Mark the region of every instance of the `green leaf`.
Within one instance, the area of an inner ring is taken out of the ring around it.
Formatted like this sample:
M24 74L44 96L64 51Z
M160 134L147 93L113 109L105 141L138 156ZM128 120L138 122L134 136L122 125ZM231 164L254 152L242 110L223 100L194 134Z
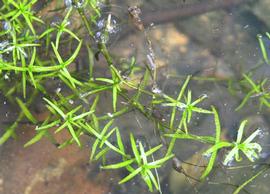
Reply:
M142 167L140 167L138 168L131 173L120 181L119 180L119 184L122 184L130 180L134 177L139 173L140 173L140 172L142 169Z
M206 178L212 170L213 167L217 156L217 151L219 150L214 150L216 151L213 151L207 166L205 170L201 176L200 179L202 180ZM215 108L212 105L212 110L214 114L215 126L216 130L216 134L215 145L216 145L220 142L221 128L219 116Z
M91 154L90 157L90 161L92 161L96 152L97 147L100 141L101 140L97 139L96 140L92 146Z
M116 85L114 85L113 88L113 111L116 112L117 101L118 95L118 90Z
M34 129L39 131L40 130L48 129L53 127L57 125L61 122L60 119L58 120L56 120L48 124L40 126L41 127L36 127L36 129Z
M83 118L92 114L93 113L95 112L91 110L90 111L83 113L74 117L73 116L73 121L75 121Z
M248 93L244 98L240 104L235 110L236 111L237 111L243 108L244 106L250 98L252 95L253 93L254 95L254 90L252 90L249 92Z
M262 130L258 129L250 135L243 143L244 144L248 144L257 136L262 132L260 131ZM242 126L242 123L241 124Z
M39 142L37 141L41 140L44 135L46 135L47 131L45 130L41 130L43 131L40 131L30 140L23 146L26 147L27 147L33 144Z
M118 129L116 127L114 128L108 133L107 134L105 137L104 135L100 144L99 148L103 147L104 143L109 140L107 139Z
M268 169L269 171L269 166L266 167L262 169L246 181L239 186L233 193L234 194L238 194L242 189L256 178L262 174L263 173L267 171Z
M59 108L53 103L49 100L45 98L42 99L47 102L49 105L50 106L64 119L66 118L66 116L63 111Z
M247 120L243 120L245 121L242 121L238 130L237 138L236 143L240 143L242 139L244 128L248 121Z
M150 192L154 191L153 190L153 188L151 178L150 178L148 173L146 173L150 171L148 170L144 171L141 172L143 180L144 180L148 187Z
M235 146L233 145L235 144L228 142L224 142L224 141L222 142L218 142L218 143L214 145L206 151L205 150L204 155L208 155L222 148L229 147Z
M211 114L214 112L211 111L196 107L192 107L192 111L195 112L206 114Z
M181 88L181 89L176 100L176 101L180 101L188 84L191 78L191 76L188 76L185 81L182 87ZM174 106L173 106L171 114L170 123L170 127L171 129L173 128L176 112L176 108L178 107Z
M154 161L147 164L147 166L152 166L161 165L168 160L174 157L174 154L170 154L172 155L166 156L164 158L157 160Z
M78 137L71 124L68 123L67 125L71 135L72 135L73 139L75 140L79 147L80 146L81 148L81 143Z
M119 130L119 129L116 130L117 144L120 150L124 153L125 153L125 149L123 144Z
M234 147L227 155L225 158L224 162L223 163L225 166L228 165L228 164L231 160L232 162L234 155L235 157L238 161L240 160L238 151L239 151L238 147Z
M25 104L17 97L16 96L16 100L21 109L24 114L29 120L30 121L35 124L38 122L35 118L31 113Z
M262 35L258 34L257 36L261 50L262 52L263 58L267 64L268 62L269 64L268 54L266 50L265 45L262 39Z
M146 172L151 181L153 182L156 189L159 190L159 185L156 180L155 176L153 174L150 170L147 170ZM152 191L151 188L150 191Z
M94 159L95 160L97 161L98 160L102 157L107 157L105 156L108 151L110 151L110 148L109 147L105 147L103 150L99 151L98 155L97 153Z
M63 124L58 127L55 131L55 133L57 133L64 129L69 123L70 125L69 121L65 121Z
M160 149L163 145L161 144L157 146L156 146L153 148L152 148L144 153L146 154L144 155L148 156L152 155L152 154Z
M114 81L110 79L106 78L95 78L96 81L100 81L105 82L110 84L114 84Z
M101 169L116 169L125 167L133 163L134 161L134 159L129 159L131 160L127 160L116 164L107 165L105 166L101 166Z
M96 109L97 104L99 101L99 95L97 95L94 100L90 109L90 110L94 112Z
M132 150L134 154L136 161L138 164L141 164L141 157L137 148L137 147L134 137L132 133L130 133L130 139Z
M198 136L194 135L181 132L177 131L179 132L177 132L174 134L165 134L164 136L180 139L189 139L197 141L202 141L200 142L214 144L215 142L215 138L210 136Z
M142 157L143 164L147 164L147 158L145 154L144 148L141 142L139 142L139 149L141 154L140 155L141 159Z

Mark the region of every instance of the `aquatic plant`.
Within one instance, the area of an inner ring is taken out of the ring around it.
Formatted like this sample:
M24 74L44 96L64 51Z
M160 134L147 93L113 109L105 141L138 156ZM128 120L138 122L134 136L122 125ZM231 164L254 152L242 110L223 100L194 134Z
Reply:
M80 136L88 135L92 143L90 157L90 161L103 159L101 169L125 169L129 174L118 182L121 184L131 180L139 174L150 190L162 190L157 169L162 167L175 156L174 151L176 141L182 139L201 142L212 147L206 152L211 157L201 177L201 181L211 173L215 163L218 151L225 148L233 148L224 160L225 165L233 158L240 160L239 150L241 151L253 162L258 156L256 151L261 152L260 144L251 142L258 135L259 131L255 131L245 141L241 141L246 121L242 122L239 128L236 142L220 141L221 128L217 110L212 106L211 110L198 106L202 101L207 100L207 95L202 95L192 102L193 92L187 87L193 76L187 76L180 88L180 92L176 97L166 94L157 87L156 73L157 69L152 67L154 63L154 57L143 67L138 66L134 57L125 60L130 63L126 69L116 63L105 42L95 39L92 27L100 16L98 1L93 0L81 1L65 1L65 10L62 21L48 24L33 11L33 7L38 0L4 0L1 9L0 19L2 23L0 34L0 90L10 102L20 107L20 112L16 120L5 129L4 133L0 138L0 146L15 135L16 130L21 121L25 118L35 126L36 135L25 144L26 147L34 144L46 136L55 143L54 134L66 130L70 133L70 138L63 142L57 143L59 149L75 142L79 146L83 146ZM158 145L151 145L142 141L129 130L129 137L125 137L123 129L115 125L115 120L126 114L133 114L134 112L139 113L154 124L155 130L152 136L159 141ZM207 136L193 134L192 123L194 114L212 116L214 121L215 135ZM245 74L244 77L251 86L251 91L243 101L238 109L242 108L252 95L263 93L260 97L261 104L268 106L268 96L263 87L266 81L257 85ZM75 71L73 67L76 60L86 49L88 60L88 76L81 76L81 72ZM48 116L42 121L37 120L32 109L39 93L44 96L41 102L48 112ZM94 64L100 57L104 57L107 65L108 75L101 76L96 73ZM111 112L103 111L98 108L101 98L104 93L111 95ZM81 19L80 28L84 33L77 29L72 29L69 21L75 13L79 15ZM110 151L118 158L120 162L112 164L105 159ZM156 114L163 108L169 109L169 123L162 115ZM61 85L51 92L48 83L57 83ZM131 78L135 75L141 76L136 81ZM156 152L161 153L160 158L156 159ZM104 36L109 36L108 31L104 30ZM264 60L268 61L267 55L264 54ZM88 37L83 39L85 31ZM149 102L145 102L142 98L147 98ZM147 53L147 58L153 53ZM130 144L131 152L127 149ZM107 23L111 21L108 16ZM51 128L55 129L53 134Z
M224 160L223 165L227 165L235 158L236 161L241 161L242 159L240 156L239 151L242 151L250 161L254 162L255 160L259 158L257 151L259 154L262 150L262 147L257 143L251 143L251 142L255 137L259 135L260 131L259 129L253 132L245 141L241 142L243 134L244 128L247 122L247 120L243 120L245 121L242 121L238 130L237 138L235 142L231 142L221 141L217 142L215 145L205 152L206 155L214 152L220 149L225 147L229 148L231 147L232 148L227 155Z
M253 81L251 77L245 74L243 74L243 76L246 82L249 84L250 90L243 99L239 106L236 108L236 112L237 111L244 107L245 104L251 99L258 98L258 99L260 103L259 105L260 109L264 106L263 105L267 107L270 107L269 98L270 100L270 92L265 87L266 82L267 84L268 79L266 78L257 84Z

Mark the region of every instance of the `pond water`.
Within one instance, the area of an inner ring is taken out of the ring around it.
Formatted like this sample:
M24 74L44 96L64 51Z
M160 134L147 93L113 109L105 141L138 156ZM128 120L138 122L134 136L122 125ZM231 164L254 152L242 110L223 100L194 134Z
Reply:
M242 162L233 162L228 166L223 165L224 158L227 154L226 150L220 152L213 170L204 182L198 182L203 169L209 159L201 154L211 146L194 141L184 140L177 140L174 150L175 155L183 162L184 173L175 172L170 161L165 167L158 170L161 187L161 191L153 193L176 194L189 193L212 194L217 193L224 194L233 193L236 188L261 170L269 166L270 144L269 129L269 107L263 106L260 110L259 103L260 93L253 95L242 109L235 111L249 91L249 87L243 84L243 74L252 73L252 79L259 81L270 76L270 66L264 62L256 34L264 34L269 31L270 25L268 17L270 9L270 4L269 0L253 1L238 0L232 1L187 0L183 1L177 0L141 0L133 1L115 0L100 4L103 11L93 28L95 41L101 41L108 45L109 50L114 59L115 63L120 65L128 59L134 57L138 66L144 67L147 62L156 72L154 93L162 92L171 96L177 96L182 84L189 74L193 77L187 88L192 90L192 98L196 99L204 95L208 96L200 106L207 109L214 105L219 112L223 140L235 141L240 123L245 119L249 121L245 129L244 140L257 129L261 129L261 134L255 139L263 148L259 159L252 163L244 157ZM73 147L67 147L60 151L48 141L43 140L37 145L33 145L29 148L23 148L23 144L33 136L31 125L22 125L22 129L17 132L18 141L11 139L0 147L0 193L7 194L68 193L118 193L150 193L139 177L122 185L116 183L128 174L123 170L106 172L99 171L99 163L87 164L89 156L89 148L94 142L89 143L89 137L82 137L87 146L81 149ZM127 137L132 131L147 147L159 144L160 140L155 133L156 126L137 111L132 112L116 119L114 124L123 130L123 137ZM194 114L189 128L197 135L213 135L215 131L215 124L212 115ZM239 192L257 194L270 193L269 182L270 171L265 171ZM16 110L3 95L0 102L1 134L7 122L15 120L17 115ZM56 6L63 7L63 1L50 1L46 6L38 9L42 9L40 17L47 17L53 21L57 21L61 14L47 11ZM104 60L102 56L95 63L96 74L104 76L108 74ZM111 99L110 93L101 97L104 103L100 104L98 110L110 113ZM77 60L78 69L84 76L87 61L86 54L82 53ZM161 115L162 119L170 120L169 110L161 106L156 112ZM138 6L141 10L139 23L134 15L130 15L130 6ZM71 21L71 29L80 24L79 17L75 16ZM117 161L116 157L108 155L112 164ZM269 52L269 40L265 35L263 40L268 44L267 48ZM109 29L107 35L103 34L104 28ZM269 82L265 82L265 89L269 88ZM56 82L52 91L59 87ZM38 115L43 120L42 110ZM146 104L150 99L145 97ZM158 152L157 157L163 154ZM40 159L35 159L38 154Z

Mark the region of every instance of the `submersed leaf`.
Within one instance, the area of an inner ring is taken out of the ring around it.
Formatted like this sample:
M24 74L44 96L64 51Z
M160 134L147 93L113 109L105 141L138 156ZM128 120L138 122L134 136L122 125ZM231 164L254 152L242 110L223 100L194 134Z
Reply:
M21 109L26 117L33 123L34 123L34 124L38 122L35 118L31 113L25 104L17 97L16 96L16 100Z
M147 171L142 171L141 174L143 179L147 185L149 189L150 192L154 191L153 190L152 182L147 172L151 171L150 172L152 171L148 170L145 170Z
M69 130L71 135L72 135L73 138L80 147L81 147L81 143L76 133L71 124L68 123L67 126Z
M139 173L140 173L140 172L142 169L142 167L140 167L138 168L132 172L127 176L120 181L119 180L119 184L122 184L130 180L134 177Z
M238 132L237 137L236 143L240 143L243 135L244 128L247 123L247 120L245 120L241 122Z
M91 162L92 161L96 152L97 147L100 141L101 140L97 139L96 140L92 146L91 154L90 157Z
M158 160L156 160L147 164L147 166L157 166L161 165L168 160L174 157L174 154L172 154L170 155L165 157Z
M185 81L182 87L181 88L177 98L176 101L180 101L188 84L191 78L191 76L188 76ZM170 123L170 127L171 129L173 128L176 112L176 110L177 106L173 106L171 114Z
M98 160L102 157L105 157L106 153L111 150L110 149L109 147L106 147L97 154L96 155L94 159L95 160L97 161Z
M46 135L47 131L45 130L41 130L43 131L40 131L30 140L23 146L26 147L27 147L33 144L39 142L37 141L41 140L44 135Z
M233 194L237 194L247 185L260 175L265 172L269 169L269 166L268 166L264 168L258 172L246 181L239 186L233 193Z
M243 143L245 144L249 144L253 139L261 133L261 131L262 130L258 129L250 135Z
M152 185L153 182L155 187L155 188L159 189L159 185L155 177L151 171L149 170L147 170L146 173L147 173L147 177L149 177L151 185ZM153 189L152 186L151 188L150 186L149 189L152 193Z
M257 130L250 135L246 140L241 143L241 140L243 135L243 131L247 121L245 120L241 122L238 132L237 141L233 143L232 142L233 148L226 157L224 161L224 164L227 165L234 157L236 161L240 161L241 159L239 151L241 150L247 157L251 162L254 162L254 159L258 158L258 156L257 152L261 152L262 148L261 147L258 143L251 143L251 142L260 132L260 130Z
M120 150L124 153L125 151L121 136L120 131L119 133L119 129L116 130L117 144Z
M43 100L47 102L51 108L52 107L62 118L64 118L65 120L66 116L62 110L56 106L56 105L46 98L43 98Z
M113 109L115 113L116 111L117 102L118 94L118 90L116 85L114 85L113 88Z
M149 156L153 154L153 153L159 150L162 146L162 144L159 144L161 145L156 146L153 148L152 148L144 153L146 154L144 155Z
M253 93L254 95L254 91L252 90L249 92L248 93L244 98L240 104L235 110L236 111L237 111L243 108L244 106L250 98L252 95Z
M116 169L125 167L133 163L134 161L134 159L129 159L131 160L127 160L116 164L107 165L105 166L101 166L102 169Z
M48 129L53 127L59 124L60 124L61 120L59 119L57 120L56 120L48 124L40 126L41 127L36 127L35 131L36 129L37 131L40 130Z
M259 42L260 48L263 56L263 60L264 59L266 63L269 63L268 54L266 50L265 45L262 39L262 35L260 34L257 35L257 37Z
M212 110L214 114L215 126L216 131L215 144L216 146L220 141L221 128L219 116L215 108L212 105ZM207 177L211 171L213 167L217 156L217 150L218 152L217 148L216 150L212 152L210 159L207 166L205 170L201 176L200 178L201 180Z
M130 133L130 139L132 150L134 154L136 160L138 164L141 164L141 158L138 150L137 147L134 137L132 133Z
M222 148L228 147L232 147L233 145L233 143L222 141L214 145L206 151L205 151L203 155L208 155Z
M214 144L215 140L215 138L211 136L199 136L185 133L177 131L176 133L172 134L166 134L163 136L172 137L178 139L189 139L197 141L202 141L200 142Z

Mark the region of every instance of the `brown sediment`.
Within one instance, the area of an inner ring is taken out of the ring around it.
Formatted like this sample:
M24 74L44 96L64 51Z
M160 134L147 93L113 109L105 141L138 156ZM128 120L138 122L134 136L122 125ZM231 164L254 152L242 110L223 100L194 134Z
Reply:
M44 138L34 145L26 148L22 146L35 135L35 131L32 127L26 125L18 130L18 139L9 141L4 145L4 148L1 154L0 167L0 193L7 194L57 194L61 193L70 194L78 193L99 194L104 194L109 192L110 188L108 180L108 172L97 172L95 175L95 179L90 178L92 173L95 173L96 166L88 164L87 163L89 156L89 148L80 148L74 144L64 149L59 149L47 139ZM57 141L61 142L70 137L70 134L64 130L56 136ZM87 139L82 138L82 141L87 142Z

